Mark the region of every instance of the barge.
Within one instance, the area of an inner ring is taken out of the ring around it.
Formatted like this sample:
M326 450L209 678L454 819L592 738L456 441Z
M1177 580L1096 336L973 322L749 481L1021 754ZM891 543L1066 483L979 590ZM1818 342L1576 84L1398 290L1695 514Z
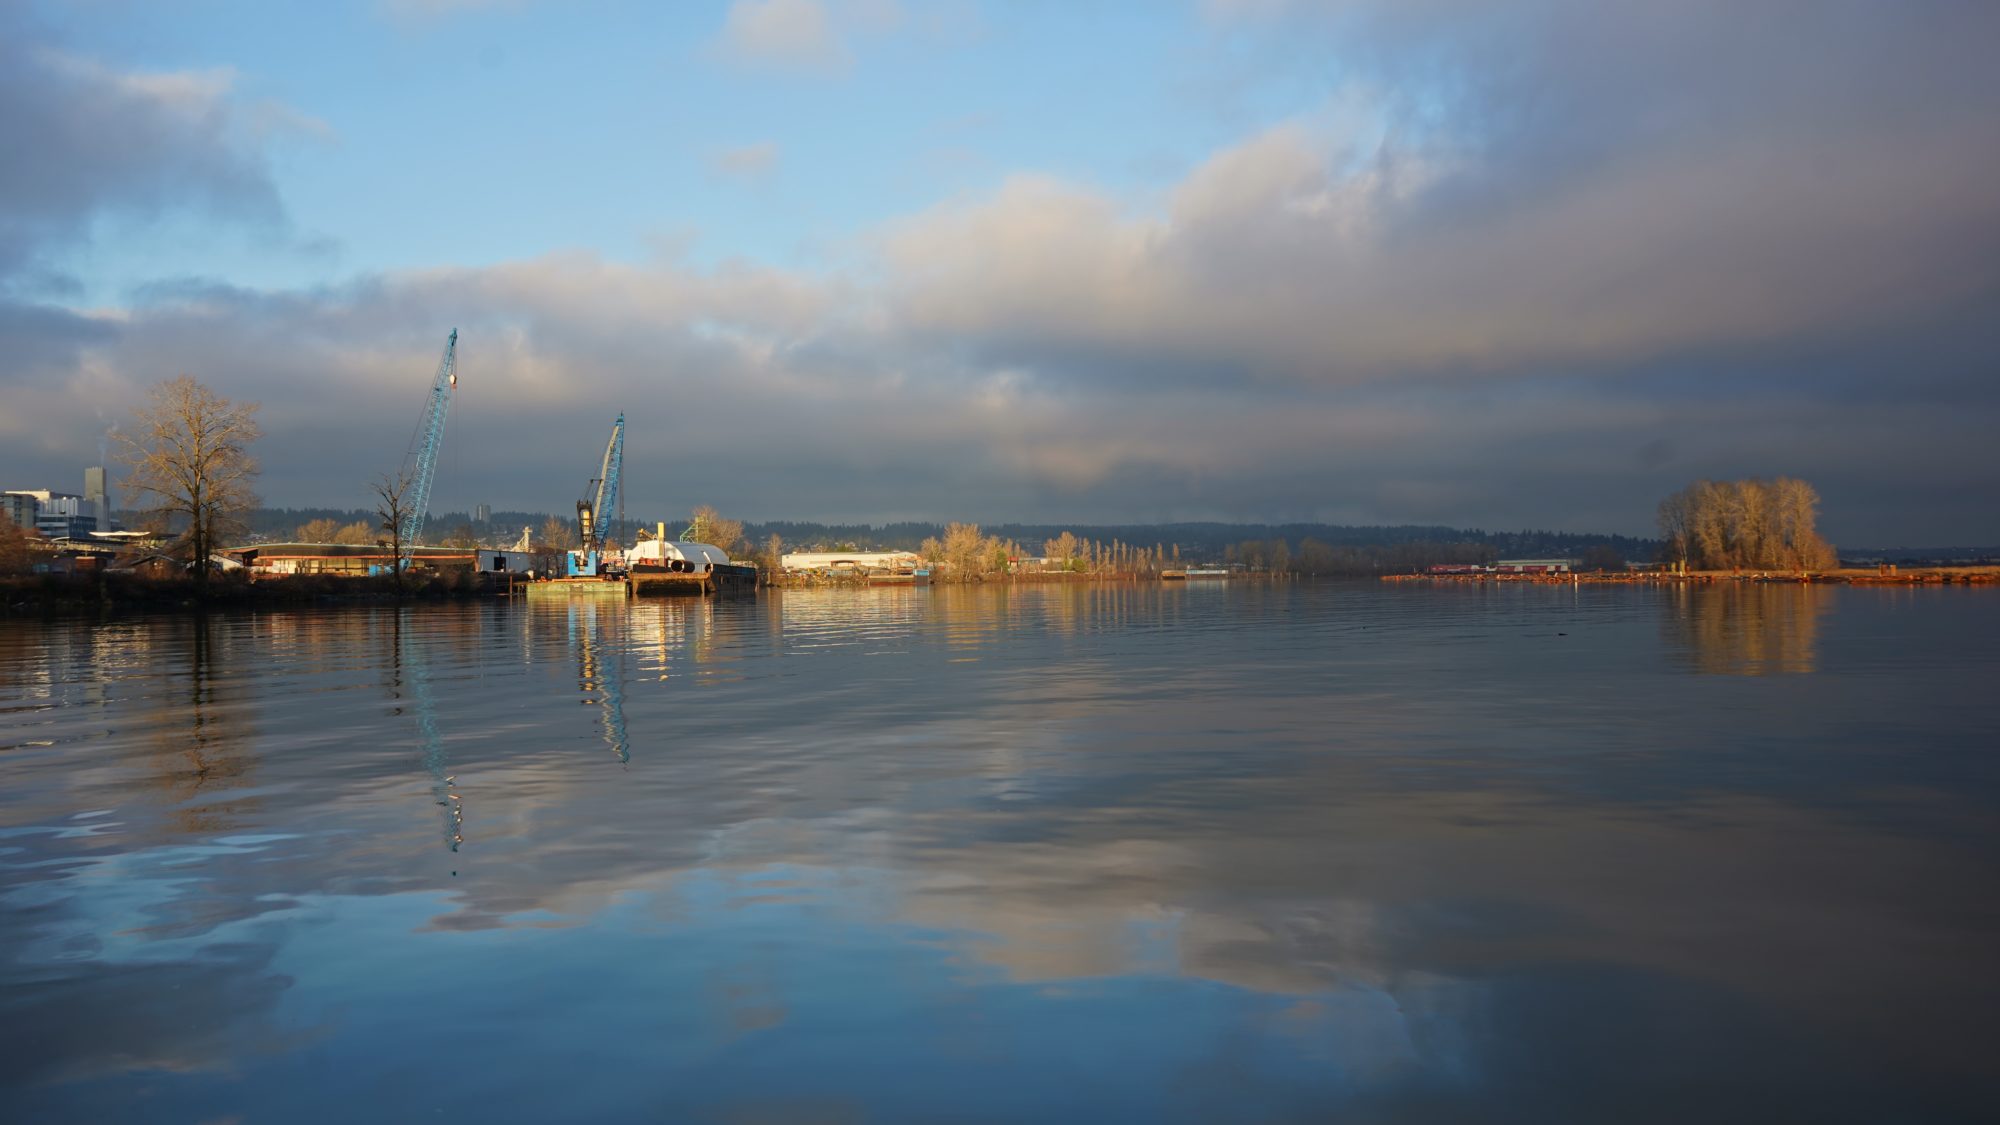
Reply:
M758 583L758 570L754 566L732 562L724 550L711 544L658 538L637 543L626 557L626 579L634 596L729 596L755 593Z

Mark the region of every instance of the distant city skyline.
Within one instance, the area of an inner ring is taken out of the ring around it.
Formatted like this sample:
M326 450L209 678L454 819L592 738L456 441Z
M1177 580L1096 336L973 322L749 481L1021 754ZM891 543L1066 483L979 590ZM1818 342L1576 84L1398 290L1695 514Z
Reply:
M565 511L594 472L613 416L625 412L627 507L678 513L705 502L746 520L1146 523L1188 520L1519 527L1653 536L1655 504L1693 479L1796 476L1818 486L1829 539L1871 545L2000 543L2000 469L1987 451L2000 416L1994 310L2000 301L2000 78L1986 56L2000 36L2000 6L1938 3L1601 5L1209 0L1176 5L776 0L691 5L393 0L367 4L70 5L0 0L0 144L17 158L0 167L0 488L76 490L153 383L184 373L263 408L260 493L271 507L368 507L367 480L402 458L447 332L460 330L458 383L431 509Z

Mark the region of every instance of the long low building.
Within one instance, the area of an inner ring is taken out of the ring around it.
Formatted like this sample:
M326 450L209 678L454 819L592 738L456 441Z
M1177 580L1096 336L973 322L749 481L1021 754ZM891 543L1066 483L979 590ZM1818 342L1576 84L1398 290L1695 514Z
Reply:
M1572 560L1565 558L1552 558L1548 559L1527 559L1497 560L1492 569L1497 573L1513 573L1517 574L1536 573L1566 573L1572 570Z
M799 552L785 554L782 559L783 568L792 571L852 570L875 571L893 571L912 570L921 565L920 555L907 551L889 551L885 552Z

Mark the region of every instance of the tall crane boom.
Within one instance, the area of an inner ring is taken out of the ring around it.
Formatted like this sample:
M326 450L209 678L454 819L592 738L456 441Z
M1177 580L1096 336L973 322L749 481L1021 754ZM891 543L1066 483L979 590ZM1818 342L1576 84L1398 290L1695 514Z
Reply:
M622 456L624 420L622 412L616 418L604 457L599 476L600 483L594 505L600 527L599 542L604 540L601 530L604 519L613 514L619 503L620 478L622 474Z
M602 532L602 523L607 507L618 503L619 481L622 471L622 461L624 418L622 412L615 421L599 472L589 483L590 496L577 502L578 522L582 550L571 554L566 572L572 577L597 576L604 536Z
M590 482L591 495L578 503L579 525L585 551L595 551L603 544L602 524L608 507L617 503L622 464L624 418L622 412L615 420L599 472Z
M457 333L455 327L450 334L432 385L425 417L413 439L412 446L406 457L406 469L411 468L409 458L415 458L409 504L404 511L399 539L406 546L416 544L425 521L438 452L453 389L456 385L455 352Z

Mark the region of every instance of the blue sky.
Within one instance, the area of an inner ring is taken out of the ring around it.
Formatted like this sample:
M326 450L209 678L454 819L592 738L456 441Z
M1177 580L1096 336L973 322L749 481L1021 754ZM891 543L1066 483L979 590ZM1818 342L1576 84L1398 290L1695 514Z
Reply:
M21 157L0 170L0 466L11 487L67 487L150 385L183 372L263 406L264 497L272 504L361 506L367 479L400 456L445 333L460 328L463 378L433 499L438 508L566 509L620 410L631 420L627 492L642 509L674 514L704 501L751 519L1312 520L1648 532L1657 498L1700 476L1797 475L1820 486L1826 528L1849 543L2000 541L2000 470L1982 453L2000 410L1992 310L2000 293L2000 85L1980 49L2000 30L2000 8L1947 2L1612 5L1563 0L1499 6L1460 0L1218 0L1141 4L758 0L686 5L395 0L353 5L0 1L0 143Z
M577 248L636 263L667 253L710 264L738 257L799 268L826 267L858 232L1023 169L1089 182L1143 201L1228 138L1258 106L1281 119L1300 90L1235 88L1225 100L1202 95L1232 80L1203 51L1217 33L1195 10L1146 5L1025 4L989 13L969 4L909 10L889 5L830 5L826 35L798 53L735 46L727 4L306 4L62 5L39 11L67 47L132 72L232 71L232 96L273 116L266 153L288 217L287 246L274 254L269 232L233 230L209 216L114 225L76 272L99 298L178 272L261 286L306 286L354 272L493 263Z

